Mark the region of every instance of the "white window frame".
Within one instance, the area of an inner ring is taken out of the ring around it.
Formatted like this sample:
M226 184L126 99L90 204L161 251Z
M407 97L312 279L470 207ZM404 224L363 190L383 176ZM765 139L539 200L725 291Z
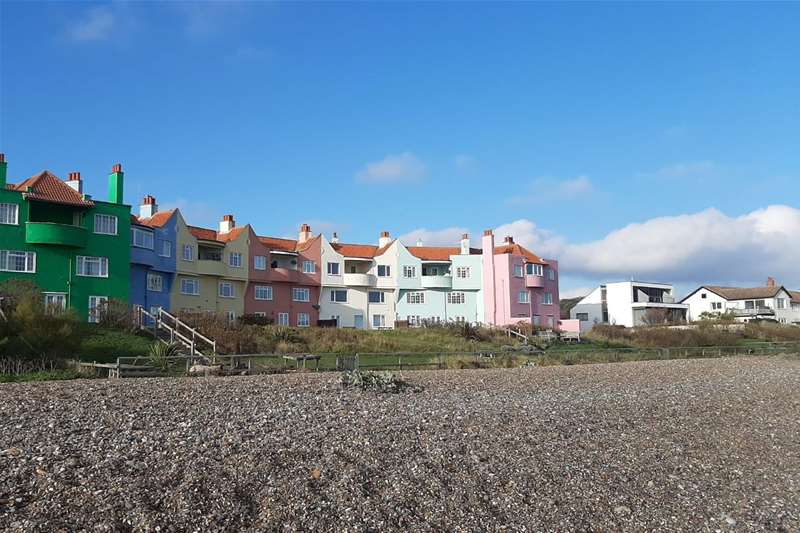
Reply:
M297 314L297 326L300 327L310 327L310 317L309 313L308 313L301 312Z
M776 298L776 309L783 310L781 309L786 309L786 299L784 298Z
M261 301L269 301L273 300L273 287L268 285L256 285L254 289L254 299ZM260 297L259 295L260 291L262 293Z
M383 291L368 291L368 303L375 304L384 304L385 302L385 292ZM370 297L374 294L378 294L378 301L372 301Z
M375 328L382 328L386 327L385 324L385 315L383 314L373 314L372 317L372 327Z
M391 265L377 265L377 269L376 269L378 278L379 277L390 277L391 275ZM381 274L381 268L383 268L384 272L385 273Z
M524 277L525 272L524 265L520 264L514 264L513 267L513 273L514 277L520 278Z
M84 256L76 256L76 275L82 277L108 278L109 261L107 257ZM99 275L85 274L87 262L97 263L98 265Z
M131 246L144 249L154 250L155 242L155 237L152 231L133 226L131 228ZM141 242L139 242L138 236L142 236Z
M181 294L186 295L190 295L194 296L199 295L200 291L199 283L199 279L195 278L181 278L181 283L180 290ZM194 288L194 292L186 292L184 282L191 282Z
M263 271L267 269L267 257L262 255L254 255L253 258L253 269Z
M90 295L88 299L88 323L99 323L101 318L96 311L101 303L107 306L108 302L108 296ZM94 298L96 304L94 308L92 306L92 302Z
M332 289L330 293L330 301L333 303L347 303L348 299L348 293L347 289ZM344 300L340 300L336 299L336 294L338 293L344 293L345 297L345 299Z
M182 253L181 258L183 261L192 262L194 261L194 247L190 244L184 244L182 248ZM187 255L187 250L188 252L188 258Z
M452 292L447 292L447 303L456 305L461 304L465 304L466 300L465 293L461 291L456 291Z
M301 287L292 287L292 297L293 301L298 302L310 302L310 289ZM297 297L300 296L300 298Z
M230 267L235 268L242 268L242 253L238 252L229 252L229 259L228 263Z
M96 213L94 216L94 233L104 235L118 235L118 220L116 216L106 214ZM105 227L106 224L113 226L109 228Z
M412 278L416 278L416 266L414 265L403 265L403 277L411 279Z
M327 262L327 274L330 276L340 276L341 274L340 262ZM332 270L336 270L336 273L332 272ZM335 265L335 269L331 267Z
M232 324L236 322L236 315L235 311L229 310L227 311L226 312L226 317L229 324Z
M549 267L545 268L546 274L548 280L553 281L555 280L555 270Z
M159 252L159 256L167 258L171 258L172 245L172 241L167 240L163 240L161 243L161 251Z
M408 304L412 304L416 305L425 303L425 295L424 291L415 291L406 293L406 300Z
M45 309L49 311L52 307L56 307L62 311L66 309L66 305L67 297L66 293L58 292L43 292ZM60 305L56 305L48 301L52 298L58 298L60 301Z
M544 305L552 305L553 303L553 296L552 292L543 292L541 296L541 304Z
M0 203L0 224L11 225L19 225L19 205L14 203Z
M470 267L466 266L460 266L456 268L456 277L458 278L465 279L470 278Z
M526 263L526 273L529 275L535 275L541 277L543 276L543 265L534 263Z
M309 274L313 274L316 273L316 265L314 261L308 260L304 260L303 263L303 273Z
M147 290L153 292L163 292L163 276L148 271L147 276ZM158 279L157 283L154 282Z
M289 313L283 312L279 312L278 314L277 312L277 317L276 324L282 326L289 326Z
M9 250L0 250L0 271L19 273L36 273L36 252ZM13 256L16 258L24 257L24 270L21 270L9 268L9 260Z
M233 283L228 281L220 281L218 284L218 293L219 297L224 298L228 298L232 299L236 298L235 291L235 287ZM224 294L223 287L230 287L230 294Z
M518 292L518 303L521 304L529 304L530 302L530 296L528 291L526 290L522 290Z

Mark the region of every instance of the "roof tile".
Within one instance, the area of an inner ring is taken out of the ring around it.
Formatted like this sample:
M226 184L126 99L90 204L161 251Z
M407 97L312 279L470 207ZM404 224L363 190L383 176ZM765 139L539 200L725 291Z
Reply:
M95 203L89 200L84 200L83 196L49 171L46 170L41 173L26 180L16 185L11 185L6 188L19 191L26 195L26 198L30 200L39 201L84 207L93 207Z

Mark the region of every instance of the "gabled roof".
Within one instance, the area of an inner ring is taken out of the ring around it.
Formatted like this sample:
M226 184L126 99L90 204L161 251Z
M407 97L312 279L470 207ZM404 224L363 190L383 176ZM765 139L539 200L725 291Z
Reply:
M96 204L89 200L84 200L83 196L49 171L46 170L41 173L26 180L16 185L7 185L8 189L22 192L27 199L31 200L83 207L92 207Z
M301 252L312 247L313 244L321 239L320 234L314 237L307 240L303 243L298 243L296 247L296 251Z
M378 252L379 247L374 245L339 243L331 243L331 247L337 252L345 257L366 258L371 258L375 257L377 250Z
M790 293L791 297L791 301L796 303L800 303L800 291L787 291Z
M721 286L703 285L682 299L681 302L686 300L700 290L705 289L727 300L737 300L771 298L775 297L781 290L786 290L782 285L746 288L728 287Z
M214 230L192 226L187 226L190 233L196 238L200 240L215 241L222 243L224 243L232 241L239 237L242 232L247 230L248 226L237 227L232 229L229 233L220 233Z
M408 246L407 249L413 256L425 261L442 261L449 262L452 255L460 255L461 251L460 247L443 247L421 246ZM470 248L470 254L480 254L482 250Z
M265 246L273 250L289 252L295 252L298 245L298 240L279 238L257 236L258 240Z
M535 254L517 243L505 244L495 247L494 252L495 255L504 254L509 254L523 256L527 262L545 265L548 263Z
M150 227L161 227L165 225L175 212L175 209L171 209L171 210L159 212L148 218L143 218L135 217L138 224Z

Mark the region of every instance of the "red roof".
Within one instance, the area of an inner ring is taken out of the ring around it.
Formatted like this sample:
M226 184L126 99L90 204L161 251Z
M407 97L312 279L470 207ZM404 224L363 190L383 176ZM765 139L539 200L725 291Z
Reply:
M171 217L175 212L175 208L167 211L159 212L148 218L137 218L137 223L147 226L152 227L162 227Z
M494 251L495 255L502 254L509 254L523 256L527 262L545 265L548 263L522 246L513 242L512 244L504 244L500 246L496 246Z
M237 227L232 229L229 233L220 233L214 230L192 226L187 226L191 234L196 238L202 240L222 242L223 243L235 240L242 232L246 230L248 226Z
M265 237L259 236L258 239L263 245L273 250L291 252L295 252L298 245L298 241L292 239L288 239L269 237Z
M6 188L22 192L27 199L82 207L94 207L94 202L88 200L84 200L83 196L49 171L46 170L36 176L34 176L16 185L10 185Z
M346 257L367 258L373 258L378 250L378 246L373 245L338 243L331 243L331 247L341 255Z

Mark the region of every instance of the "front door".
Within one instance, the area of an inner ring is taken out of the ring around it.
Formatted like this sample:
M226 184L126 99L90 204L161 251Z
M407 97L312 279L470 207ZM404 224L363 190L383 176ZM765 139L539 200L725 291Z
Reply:
M363 329L364 327L364 316L359 314L360 315L354 315L354 327L357 329Z

